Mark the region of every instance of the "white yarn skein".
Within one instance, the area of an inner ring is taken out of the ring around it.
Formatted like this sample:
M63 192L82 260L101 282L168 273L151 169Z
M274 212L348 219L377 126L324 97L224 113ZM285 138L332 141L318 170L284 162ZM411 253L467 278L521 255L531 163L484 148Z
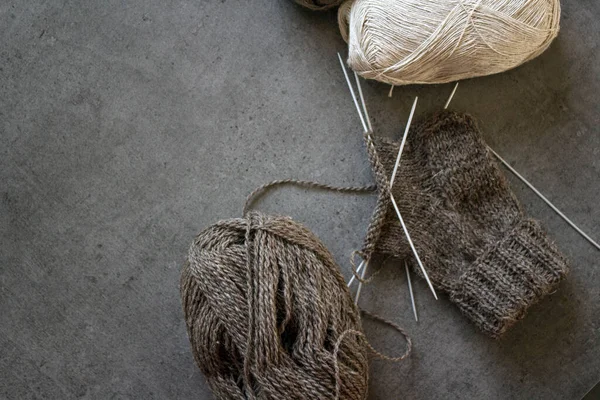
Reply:
M340 7L338 14L340 31L349 47L348 65L365 78L378 80L392 85L445 83L463 79L499 73L518 66L536 57L546 49L559 32L560 0L349 0Z

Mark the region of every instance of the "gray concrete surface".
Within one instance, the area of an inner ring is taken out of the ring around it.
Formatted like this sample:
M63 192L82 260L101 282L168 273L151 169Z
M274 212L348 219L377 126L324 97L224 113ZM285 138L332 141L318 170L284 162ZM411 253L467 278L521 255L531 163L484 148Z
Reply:
M357 119L334 54L345 49L335 24L335 14L314 14L283 0L185 0L29 1L3 0L0 9L0 399L211 399L211 394L192 359L180 309L177 278L189 244L198 231L221 218L239 216L246 194L261 183L280 178L314 179L335 184L364 184L372 182ZM371 399L580 399L600 379L600 255L512 176L514 189L530 213L541 220L572 262L572 274L556 294L534 307L528 317L500 341L493 341L477 332L444 297L434 302L423 281L414 282L421 321L413 321L403 271L399 262L388 261L382 273L363 292L362 305L403 325L414 339L414 354L401 364L372 361ZM600 109L599 2L592 0L564 0L561 36L544 55L520 68L504 74L462 82L452 107L478 117L488 142L595 238L600 238ZM376 199L290 189L270 193L258 206L263 211L288 214L312 228L333 251L345 275L349 277L348 254L359 246ZM418 117L441 107L453 85L397 88L391 100L385 85L370 81L364 87L378 135L399 136L414 95L420 95ZM402 352L402 344L394 333L366 321L370 341L385 352Z

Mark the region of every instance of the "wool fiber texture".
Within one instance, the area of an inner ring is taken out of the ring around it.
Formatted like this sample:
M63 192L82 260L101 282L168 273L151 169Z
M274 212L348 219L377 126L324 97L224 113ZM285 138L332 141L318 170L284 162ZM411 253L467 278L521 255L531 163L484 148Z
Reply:
M198 235L189 250L187 262L182 273L180 289L186 323L194 357L217 399L366 399L368 385L368 345L364 339L359 311L352 300L345 282L332 256L319 239L306 228L287 217L276 217L250 212L243 218L223 220L209 227Z
M558 34L561 9L559 0L348 0L338 9L338 17L340 32L348 44L348 65L365 78L378 80L393 85L442 83L498 73L514 68L536 57L546 50Z
M435 288L446 293L468 318L484 332L497 338L524 316L529 307L543 297L555 290L568 271L567 261L548 237L539 223L526 215L482 138L476 123L471 117L451 112L441 112L411 130L393 186L392 192L426 271ZM389 182L400 144L378 138L371 141L370 136L366 136L368 151L379 191L379 196L365 240L362 254L368 260L375 253L413 260L412 253L391 202ZM421 276L420 268L413 268Z

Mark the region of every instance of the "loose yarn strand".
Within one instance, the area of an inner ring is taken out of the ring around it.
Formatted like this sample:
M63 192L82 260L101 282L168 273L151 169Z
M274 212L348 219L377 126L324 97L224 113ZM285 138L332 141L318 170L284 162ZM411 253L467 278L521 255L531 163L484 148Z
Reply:
M412 352L412 341L409 335L398 325L376 314L361 309L361 313L376 321L378 321L391 327L397 331L403 336L406 343L405 351L401 356L393 357L382 353L374 348L368 341L365 334L362 332L354 330L348 330L343 332L338 339L335 345L333 354L336 382L335 399L339 399L339 390L340 386L339 369L337 358L340 346L347 335L354 335L359 337L362 339L369 350L375 357L385 361L396 362L404 361Z
M375 185L355 186L335 186L314 181L310 181L291 179L285 179L283 180L275 180L260 186L254 190L247 196L243 209L243 215L246 215L249 211L252 205L256 200L259 197L269 189L277 186L290 185L314 189L318 189L343 193L366 193L375 192L377 189Z
M376 321L378 321L391 327L400 333L404 337L406 344L405 350L403 354L399 356L394 357L386 355L382 353L375 349L367 341L367 346L373 354L374 354L380 359L393 362L399 362L407 358L411 354L412 350L412 341L409 335L403 328L391 321L382 317L377 314L369 312L361 308L361 313Z

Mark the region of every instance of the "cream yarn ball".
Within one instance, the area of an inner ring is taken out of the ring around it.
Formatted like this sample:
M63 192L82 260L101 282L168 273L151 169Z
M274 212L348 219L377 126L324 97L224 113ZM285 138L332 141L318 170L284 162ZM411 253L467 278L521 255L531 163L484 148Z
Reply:
M502 72L520 65L534 58L546 50L559 31L560 7L559 0L349 0L340 7L338 17L340 30L349 47L348 65L365 78L374 79L393 85L443 83Z

